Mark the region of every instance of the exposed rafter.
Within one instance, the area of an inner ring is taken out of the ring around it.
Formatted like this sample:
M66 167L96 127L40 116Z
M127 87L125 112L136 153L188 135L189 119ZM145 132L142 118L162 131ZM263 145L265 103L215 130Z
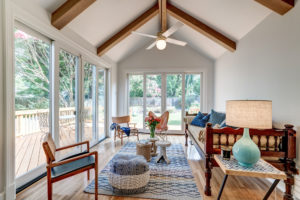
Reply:
M233 52L234 51L236 50L236 43L232 40L200 21L181 10L177 8L169 3L167 3L167 10L168 14L169 14L178 20L189 26L195 30L206 36L212 40L219 44L225 48Z
M161 23L161 31L164 32L166 31L168 27L167 26L167 7L166 9L167 0L158 0L159 4L160 21Z
M52 13L51 22L51 24L55 27L60 30L61 29L65 26L81 13L93 3L97 0L67 0L65 3Z
M281 15L283 15L287 12L294 7L294 0L254 0L257 2L265 6Z
M139 28L159 13L159 8L158 4L156 4L137 18L132 22L125 27L124 28L109 39L100 46L97 48L97 52L98 56L102 56L104 54L110 49L124 39L131 34L131 32L136 30Z

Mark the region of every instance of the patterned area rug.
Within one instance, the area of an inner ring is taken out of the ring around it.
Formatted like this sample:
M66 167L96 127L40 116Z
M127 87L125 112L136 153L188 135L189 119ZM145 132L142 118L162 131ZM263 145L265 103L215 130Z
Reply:
M177 200L181 199L188 200L202 199L197 187L190 167L184 153L183 148L181 144L173 144L167 148L167 155L171 162L168 166L166 163L155 163L156 157L152 157L151 163L149 161L150 173L150 180L146 190L144 193L137 194L131 195L124 195L124 196L153 199ZM120 196L112 192L112 188L108 182L109 164L107 164L105 168L100 172L98 180L99 190L99 194L109 195L116 196ZM136 154L136 143L130 142L125 145L117 154ZM94 189L95 185L93 180L89 185L84 191L88 193L94 193ZM100 157L101 160L101 154Z

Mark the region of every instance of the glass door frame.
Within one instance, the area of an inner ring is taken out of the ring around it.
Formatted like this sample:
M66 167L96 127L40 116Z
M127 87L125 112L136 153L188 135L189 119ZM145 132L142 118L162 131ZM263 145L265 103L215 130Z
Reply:
M188 74L195 74L195 75L199 74L200 76L200 112L203 108L203 93L204 95L203 88L203 72L148 72L134 73L129 72L128 74L127 72L127 87L126 85L127 93L127 113L129 114L130 99L129 90L129 76L132 75L143 75L143 119L145 119L146 115L147 115L146 110L146 79L147 75L161 75L161 111L162 113L166 111L167 87L166 80L167 82L167 75L176 75L181 74L182 76L182 93L181 118L181 130L168 130L167 133L183 134L184 132L184 121L183 121L185 114L185 76ZM143 120L143 129L140 129L141 132L149 132L145 125L145 121Z
M107 111L108 101L107 102L108 95L107 97L108 91L108 70L105 68L95 64L93 62L86 58L82 56L81 58L82 60L82 66L80 71L81 77L81 86L80 90L81 92L81 96L80 94L81 100L80 104L81 110L80 114L81 118L80 121L81 125L80 134L80 140L83 141L84 137L84 89L83 84L84 86L84 64L87 63L93 65L93 86L94 90L93 92L95 96L93 100L93 129L92 127L93 135L93 140L89 142L91 147L97 144L103 140L108 137L108 115ZM104 78L105 90L104 94L105 96L104 111L105 115L104 126L105 137L103 138L99 138L98 115L98 89L99 85L98 82L99 74L99 70L103 70L104 74Z
M82 59L80 53L75 51L67 46L59 44L60 43L55 43L55 65L53 74L54 74L53 78L54 78L52 86L54 95L53 96L53 117L52 115L53 120L52 127L53 125L54 140L57 147L61 147L60 137L59 112L60 107L59 98L59 86L60 82L59 71L60 70L59 63L59 54L61 50L65 51L77 57L77 65L75 68L75 110L76 114L75 121L75 142L80 142L82 138L82 132L80 131L82 128L81 118L82 108L81 104L82 98L79 97L82 95L82 84L80 84L82 81L81 71L83 64Z
M52 87L54 83L53 79L54 73L53 75L53 70L55 67L54 60L53 62L54 54L54 41L42 34L34 30L18 21L14 20L14 28L18 29L45 42L49 43L50 47L49 70L49 117L49 132L51 133L52 137L54 137L53 130L53 115L54 113L52 108L53 102L53 95ZM45 159L45 163L37 167L32 169L26 173L21 175L17 177L15 175L15 171L13 171L15 179L16 187L17 188L21 187L22 186L32 180L33 177L37 177L42 175L45 171L46 164L46 160ZM13 49L13 75L12 73L13 79L13 91L15 91L15 51L15 46ZM13 94L13 100L15 100L15 94ZM15 111L15 103L13 107L14 111ZM15 137L15 129L14 129L14 133L13 137ZM14 158L16 162L15 154ZM14 144L15 146L15 141ZM13 40L14 41L14 37ZM13 43L14 46L14 42ZM15 124L14 127L15 128Z

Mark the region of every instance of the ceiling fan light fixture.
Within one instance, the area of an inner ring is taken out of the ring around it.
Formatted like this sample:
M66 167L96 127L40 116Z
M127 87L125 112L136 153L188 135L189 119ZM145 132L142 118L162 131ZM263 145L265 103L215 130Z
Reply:
M157 49L162 50L164 50L166 47L166 41L163 39L159 39L156 41L156 45Z

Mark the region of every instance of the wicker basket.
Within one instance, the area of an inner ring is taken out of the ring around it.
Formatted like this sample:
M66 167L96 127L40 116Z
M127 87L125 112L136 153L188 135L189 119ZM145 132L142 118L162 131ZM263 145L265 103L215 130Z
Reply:
M141 155L145 157L144 158L148 161L146 162L150 162L151 158L151 144L149 143L137 143L136 146L136 153L137 155Z

